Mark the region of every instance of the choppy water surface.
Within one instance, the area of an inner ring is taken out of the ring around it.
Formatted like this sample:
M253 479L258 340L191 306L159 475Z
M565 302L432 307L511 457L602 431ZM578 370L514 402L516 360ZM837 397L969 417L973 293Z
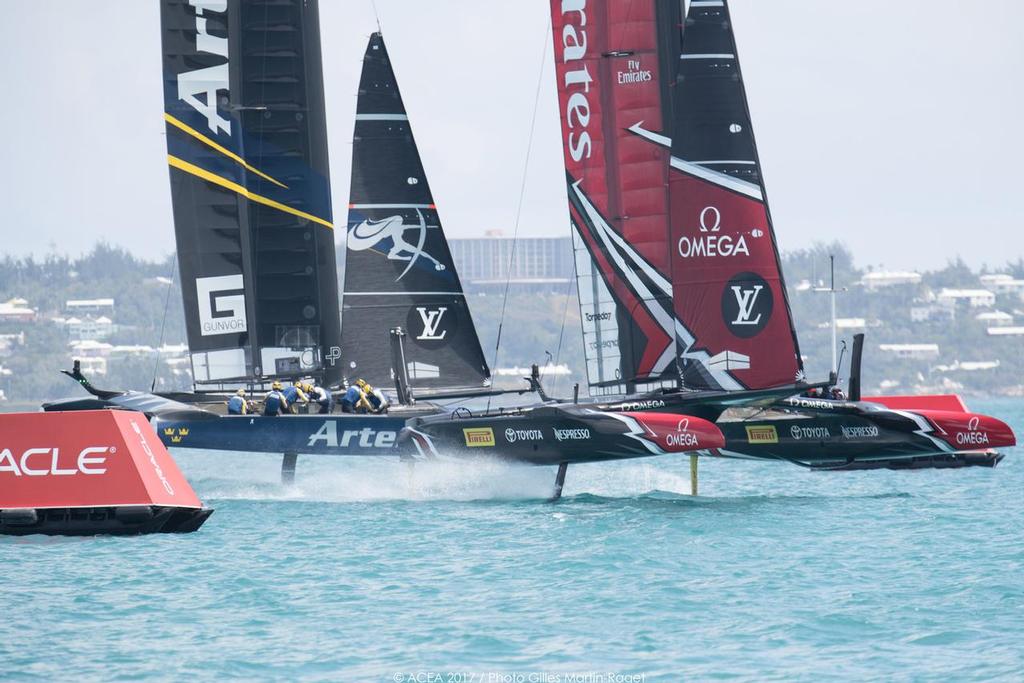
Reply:
M563 501L552 505L540 501L550 490L554 471L493 465L420 467L412 481L401 464L300 460L297 487L284 489L277 483L279 462L268 457L185 453L178 458L202 498L218 511L196 535L81 539L1 538L0 679L287 678L338 680L526 681L615 680L607 674L645 674L645 681L733 677L744 679L1020 680L1024 675L1024 451L1015 448L998 468L954 471L815 473L784 464L702 460L700 498L689 497L688 461L677 457L570 468ZM1024 404L995 400L975 406L1008 419L1024 435Z

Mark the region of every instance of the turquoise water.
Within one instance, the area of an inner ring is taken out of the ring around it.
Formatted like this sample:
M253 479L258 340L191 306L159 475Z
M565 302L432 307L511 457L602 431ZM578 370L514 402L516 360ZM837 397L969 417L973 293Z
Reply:
M1 538L0 679L277 679L468 682L662 680L1016 680L1024 679L1024 503L1024 452L1015 448L999 468L952 471L813 473L785 464L701 460L701 497L689 498L688 460L675 457L570 468L563 501L545 504L554 471L493 465L420 467L412 480L399 464L300 460L297 486L283 489L277 482L279 462L271 458L181 454L179 460L201 497L218 510L199 534L95 539ZM1024 435L1024 402L992 401L974 407L1006 418Z

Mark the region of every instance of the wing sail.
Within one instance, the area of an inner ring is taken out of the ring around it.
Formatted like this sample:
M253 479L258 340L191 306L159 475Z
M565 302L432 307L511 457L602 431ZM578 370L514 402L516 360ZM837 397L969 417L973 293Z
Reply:
M166 132L177 247L194 381L204 387L314 374L329 384L341 379L336 350L341 338L331 206L317 1L305 0L161 0L161 13Z

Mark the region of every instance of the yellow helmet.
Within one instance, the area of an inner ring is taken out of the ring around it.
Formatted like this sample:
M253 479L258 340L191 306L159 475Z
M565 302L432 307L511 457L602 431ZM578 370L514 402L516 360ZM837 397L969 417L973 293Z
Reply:
M311 382L307 381L303 383L301 387L304 392L308 393L312 391L314 386Z
M236 395L244 398L246 395L246 390L242 388L241 388L237 390Z
M367 382L361 378L356 380L356 385L360 387L362 389L364 389L369 386Z
M274 381L272 384L272 390L278 390L278 391L282 389L282 385L280 381Z

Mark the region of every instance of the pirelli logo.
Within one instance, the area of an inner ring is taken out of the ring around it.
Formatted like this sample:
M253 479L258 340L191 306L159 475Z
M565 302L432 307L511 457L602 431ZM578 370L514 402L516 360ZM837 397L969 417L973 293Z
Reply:
M481 428L464 428L463 430L465 441L467 447L491 447L495 446L495 437L492 428L487 427Z
M749 444L778 444L778 434L775 427L770 425L763 425L761 426L748 426L745 428Z

